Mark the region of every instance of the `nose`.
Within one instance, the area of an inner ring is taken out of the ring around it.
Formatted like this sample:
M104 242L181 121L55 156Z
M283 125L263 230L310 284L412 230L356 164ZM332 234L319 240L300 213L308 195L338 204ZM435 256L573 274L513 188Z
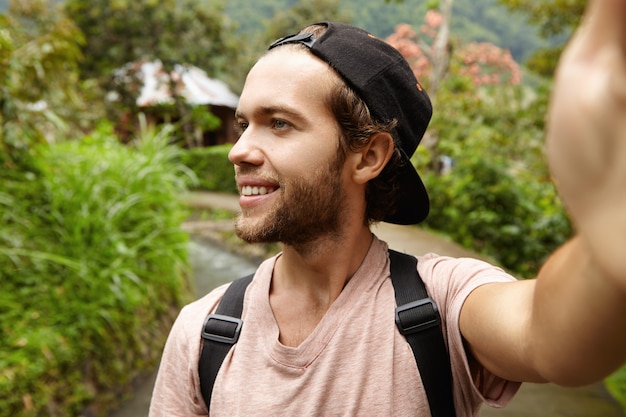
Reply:
M259 147L251 126L242 133L238 140L231 149L228 155L230 162L237 166L246 165L261 165L263 162L263 153Z

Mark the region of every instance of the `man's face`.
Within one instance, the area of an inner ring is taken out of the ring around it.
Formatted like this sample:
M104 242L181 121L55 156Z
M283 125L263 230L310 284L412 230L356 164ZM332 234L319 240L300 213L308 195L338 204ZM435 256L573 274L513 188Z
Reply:
M344 198L339 177L339 167L332 163L325 167L320 167L308 175L292 178L283 178L278 180L279 187L274 197L277 201L267 207L265 212L255 220L250 212L242 210L235 223L237 235L244 240L250 243L279 242L294 246L305 244L323 236L331 234L339 229Z
M307 53L283 48L274 51L261 59L250 72L242 93L236 116L242 135L229 154L229 159L234 163L240 195L241 212L235 224L238 236L249 242L282 242L289 245L302 245L322 237L338 233L345 213L344 204L346 200L343 185L343 164L338 155L339 128L332 114L326 105L330 87L337 77L326 64Z

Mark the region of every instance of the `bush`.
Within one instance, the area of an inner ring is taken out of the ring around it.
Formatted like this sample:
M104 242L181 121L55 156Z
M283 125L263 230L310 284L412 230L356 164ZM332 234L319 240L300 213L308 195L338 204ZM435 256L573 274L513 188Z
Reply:
M193 185L192 188L215 191L237 193L237 188L234 176L234 170L233 165L228 159L228 153L233 145L221 145L212 147L198 148L194 148L182 151L180 158L181 162L192 170L197 177L197 184Z
M179 228L185 215L177 198L185 188L184 168L173 163L177 150L167 145L166 133L147 132L132 148L121 146L106 129L81 141L37 148L27 170L2 170L0 194L0 277L3 287L0 297L0 416L80 416L87 407L92 415L102 415L119 400L123 388L140 372L153 369L166 335L179 306L188 300L186 277L187 235Z
M425 223L428 227L444 232L459 244L490 257L520 277L533 277L548 255L566 239L570 232L569 222L560 208L551 183L539 182L509 174L501 163L467 152L466 158L458 161L452 173L440 176L430 173L425 178L431 197L431 214Z
M571 235L571 226L550 179L543 152L544 119L547 103L547 90L537 90L531 94L522 87L507 87L474 89L459 80L451 80L452 84L440 90L435 102L435 110L430 134L439 138L437 145L431 148L431 154L424 156L424 149L416 157L415 162L424 166L424 160L437 160L437 155L444 155L454 160L454 167L446 174L422 166L421 170L431 198L431 213L424 225L442 232L464 246L490 257L520 277L533 277L547 256Z

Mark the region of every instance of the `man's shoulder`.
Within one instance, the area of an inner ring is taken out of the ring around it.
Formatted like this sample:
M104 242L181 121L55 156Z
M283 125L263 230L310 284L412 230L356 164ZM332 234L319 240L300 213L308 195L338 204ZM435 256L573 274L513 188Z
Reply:
M187 304L181 309L177 321L181 321L185 323L185 327L189 326L196 327L202 324L205 317L217 308L218 305L231 282L228 282L215 288L205 295Z
M483 260L467 257L460 257L458 258L430 253L422 256L418 256L418 271L430 291L441 294L446 294L446 298L454 294L458 295L462 294L465 296L475 288L481 285L497 282L506 282L513 281L516 279L500 267L492 264Z
M469 257L455 257L444 255L440 255L436 253L428 253L423 255L417 256L418 262L418 269L438 274L445 273L466 275L469 273L487 273L496 276L500 276L504 275L509 276L509 274L500 267L492 263L480 259Z

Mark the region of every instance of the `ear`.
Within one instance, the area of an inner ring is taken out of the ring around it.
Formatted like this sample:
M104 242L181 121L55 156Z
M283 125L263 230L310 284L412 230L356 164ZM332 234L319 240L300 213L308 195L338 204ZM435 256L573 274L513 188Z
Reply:
M360 151L354 154L355 162L355 168L353 172L353 179L356 183L363 184L378 176L385 166L391 157L394 148L393 137L388 133L376 133L371 138L369 144Z

